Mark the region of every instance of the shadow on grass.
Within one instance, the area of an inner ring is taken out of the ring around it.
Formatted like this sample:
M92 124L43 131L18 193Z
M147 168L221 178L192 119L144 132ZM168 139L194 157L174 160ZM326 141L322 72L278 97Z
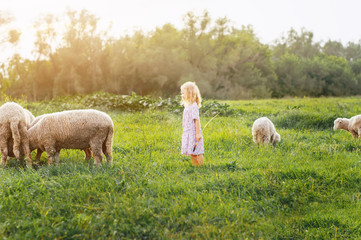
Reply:
M224 164L212 165L206 165L207 169L214 171L221 171L225 172L230 171L246 171L252 169L248 167L247 168L240 166L240 164L236 161L231 161Z
M314 113L294 111L290 111L279 115L274 120L275 125L279 127L285 128L298 129L316 129L321 130L330 129L333 125L334 120L337 118L337 115L332 113L323 115L319 115L319 113Z
M47 157L42 157L39 161L33 160L31 169L36 170L40 170L41 168L48 167L57 167L65 165L73 165L75 164L81 166L79 165L84 165L88 167L88 168L92 168L96 167L94 164L94 160L92 157L90 160L86 160L82 159L83 160L78 162L68 161L70 160L60 158L59 165L54 162L49 166ZM26 161L24 160L19 160L15 158L9 158L5 167L2 168L6 169L29 169L26 165ZM103 161L101 166L106 165L106 161Z
M353 152L359 150L357 151L361 151L361 141L352 141L348 142L344 144L344 148L346 151Z
M11 158L7 160L7 164L6 164L5 168L22 169L28 168L26 166L26 161L24 160L18 160L14 158Z

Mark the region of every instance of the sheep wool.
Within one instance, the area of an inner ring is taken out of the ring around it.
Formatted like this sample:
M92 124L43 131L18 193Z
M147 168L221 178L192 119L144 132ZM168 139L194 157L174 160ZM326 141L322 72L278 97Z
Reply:
M18 104L14 102L7 102L0 107L0 147L2 156L1 161L2 165L6 165L7 159L9 156L11 157L15 156L17 159L21 158L25 155L27 166L30 167L32 166L32 162L30 154L28 132L27 134L27 129L34 118L31 112L23 108Z
M351 119L345 118L338 118L334 121L334 125L333 129L335 130L342 129L348 131L352 134L353 138L356 139L361 136L361 115L357 115L350 118Z
M261 117L256 120L253 124L252 129L253 141L258 144L262 143L266 143L266 144L270 143L274 144L280 141L280 136L276 131L274 125L271 120L266 117Z
M25 111L25 117L27 128L28 129L29 129L31 125L35 118L31 112L26 109L24 109ZM13 151L13 147L14 143L13 138L10 138L7 143L8 149L8 157L16 157ZM20 152L20 159L23 159L24 155L24 150L23 141L25 140L21 140L21 146L19 150ZM30 148L29 151L30 153Z
M91 109L84 110L73 110L54 113L49 114L45 114L34 120L32 125L28 131L30 142L30 150L38 149L38 154L46 151L50 165L54 159L58 164L60 151L62 149L78 149L86 151L87 156L93 152L95 164L99 166L102 160L102 152L106 157L108 162L112 163L112 149L114 129L114 125L110 116L103 112Z
M43 115L37 116L32 122L29 128L28 129L33 126L43 118L45 116L49 114L45 114ZM86 149L84 149L85 155L85 160L90 160L92 156L92 153L90 148ZM43 152L41 149L37 149L36 161L40 161L41 157L41 156Z

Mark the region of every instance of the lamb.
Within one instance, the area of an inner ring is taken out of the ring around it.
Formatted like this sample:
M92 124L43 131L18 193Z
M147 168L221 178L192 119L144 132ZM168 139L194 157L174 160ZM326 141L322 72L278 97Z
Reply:
M41 115L35 118L32 122L30 126L29 128L28 126L28 129L33 126L40 121L43 117L49 115L47 114L43 114L45 115ZM92 156L92 153L90 148L86 149L84 149L85 155L85 160L90 160ZM43 152L41 149L37 149L36 161L40 161L41 157L41 156Z
M51 165L54 158L56 163L59 163L59 155L61 149L81 149L87 152L90 148L93 153L96 165L99 166L102 160L102 151L107 159L108 163L112 163L112 149L114 129L114 125L110 116L103 112L90 109L85 110L72 110L43 115L41 119L34 120L34 125L29 128L28 131L30 143L30 150L38 149L40 156L43 151L46 151L48 158L48 164Z
M0 148L2 156L1 161L2 165L6 165L7 159L9 156L11 157L15 156L18 160L25 155L27 167L32 167L32 162L30 154L28 133L27 132L27 128L30 124L34 117L31 112L23 108L18 104L14 102L7 102L0 107Z
M271 121L271 120L266 117L263 117L256 119L252 127L252 129L253 141L258 144L262 143L266 143L266 144L270 143L274 144L280 141L280 136L276 131L274 125Z
M350 118L351 119L345 118L338 118L334 121L334 125L333 129L335 130L339 129L343 129L350 132L352 135L354 139L356 139L361 136L361 115L357 115Z

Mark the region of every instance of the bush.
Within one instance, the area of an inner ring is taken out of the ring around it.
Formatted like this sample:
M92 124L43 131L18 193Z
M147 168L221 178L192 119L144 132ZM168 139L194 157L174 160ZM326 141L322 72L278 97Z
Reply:
M204 103L200 110L203 115L208 116L214 116L218 114L221 116L229 116L234 115L238 112L234 111L236 110L230 109L230 105L229 105L226 103L222 104L214 100L213 101Z
M83 97L78 96L79 99L83 104L92 108L95 107L104 107L111 110L139 111L151 108L154 108L156 101L150 97L144 96L139 96L134 93L131 95L118 95L102 92L98 92L91 95L87 95Z
M183 110L183 106L181 106L181 100L179 95L174 98L160 98L156 99L148 96L140 96L133 93L130 95L119 95L103 92L99 92L86 96L79 95L72 97L63 97L54 99L47 103L53 106L60 106L66 109L71 109L71 103L76 103L88 108L103 108L111 110L117 110L134 112L152 109L163 109L178 114L182 114ZM201 114L205 116L214 116L218 114L221 116L228 116L235 115L237 111L230 109L230 105L220 103L214 100L210 101L204 101L203 105L200 109Z

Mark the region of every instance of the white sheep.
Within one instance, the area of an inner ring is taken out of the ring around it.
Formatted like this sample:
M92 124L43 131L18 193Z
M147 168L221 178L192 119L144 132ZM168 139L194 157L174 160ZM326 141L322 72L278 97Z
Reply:
M261 143L266 143L266 144L270 143L274 144L280 141L280 136L276 131L274 125L271 121L271 120L266 117L261 117L256 120L253 124L252 129L253 141L258 144Z
M27 132L27 128L30 124L34 117L31 112L23 108L18 104L14 102L7 102L0 107L0 147L2 156L1 161L2 165L6 165L7 159L9 156L12 157L14 156L18 159L22 158L25 154L26 163L28 167L32 167L32 162L30 154L28 133Z
M95 110L89 109L87 110L72 110L43 115L38 121L34 120L35 124L29 128L28 132L30 141L30 150L39 149L37 154L41 154L44 150L47 153L49 166L52 162L54 158L58 164L60 151L62 149L78 149L83 150L87 153L90 148L93 153L96 165L99 166L102 160L102 151L106 157L108 162L112 163L112 148L114 129L114 125L112 119L106 113Z
M351 119L345 118L338 118L334 121L334 125L333 130L342 129L349 131L352 135L354 139L356 139L361 136L361 115L357 115L350 118Z
M31 112L26 109L24 109L25 113L25 119L27 127L27 129L29 129L31 125L35 118ZM12 137L11 137L8 142L8 157L16 157L13 151L13 149L14 141ZM21 159L25 156L24 151L23 139L21 139L20 142L20 146L19 150L20 154L20 159Z
M30 125L30 127L28 127L28 129L33 126L40 121L43 117L48 115L49 114L44 114L39 116L38 116L34 119L33 120ZM90 160L92 156L92 153L90 148L86 149L84 149L85 155L85 160ZM43 152L43 151L39 149L37 150L36 161L40 161L41 157L41 156Z

